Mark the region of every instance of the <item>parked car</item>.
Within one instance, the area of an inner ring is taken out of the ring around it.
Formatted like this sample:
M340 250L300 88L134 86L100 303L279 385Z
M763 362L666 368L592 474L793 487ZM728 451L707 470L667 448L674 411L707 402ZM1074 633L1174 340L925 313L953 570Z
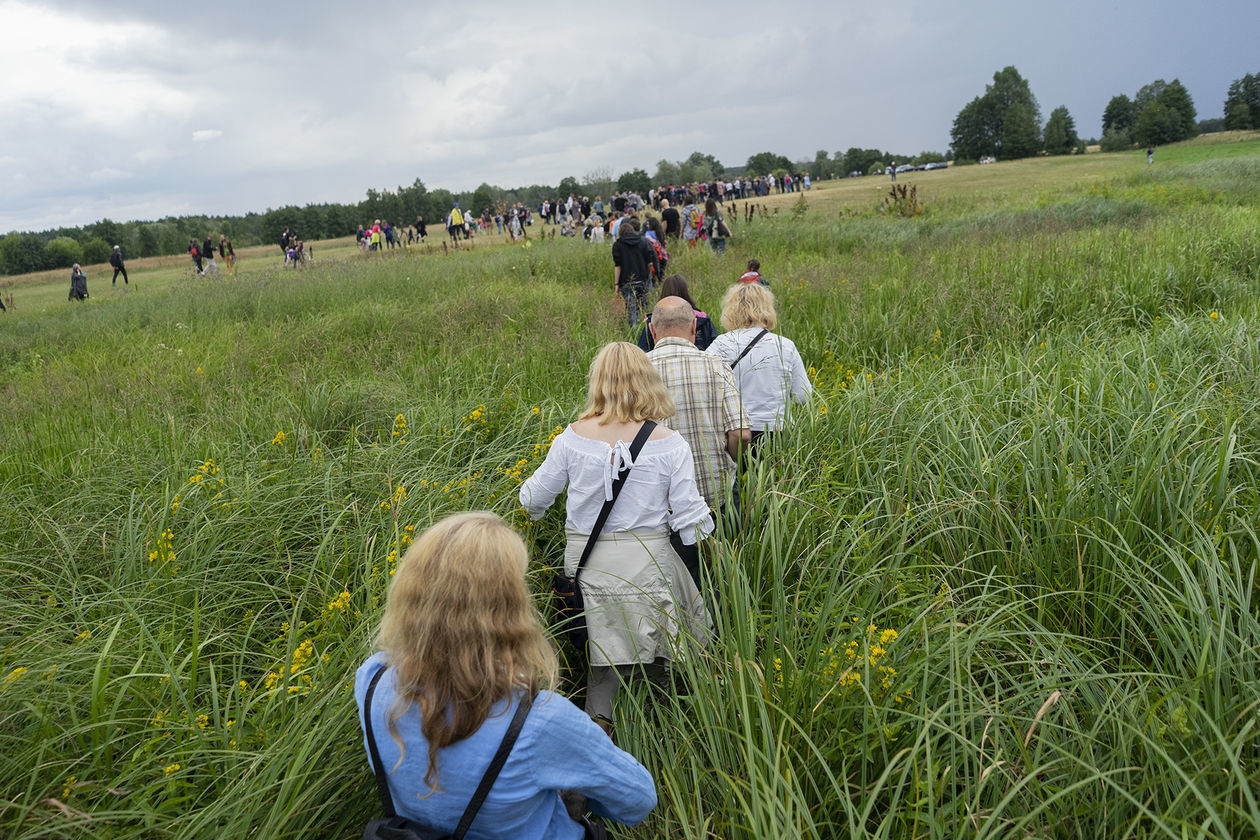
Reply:
M926 164L923 168L925 170L931 170L944 169L948 167L948 164L945 162L934 162Z

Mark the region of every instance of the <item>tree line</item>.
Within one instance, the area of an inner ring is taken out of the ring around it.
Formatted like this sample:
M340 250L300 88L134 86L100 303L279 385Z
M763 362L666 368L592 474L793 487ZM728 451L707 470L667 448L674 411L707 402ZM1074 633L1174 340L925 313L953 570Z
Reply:
M1080 139L1073 118L1065 106L1056 107L1042 125L1040 107L1028 83L1013 65L997 71L984 93L967 103L956 116L951 130L952 154L960 163L989 158L1000 160L1027 157L1043 153L1050 155L1080 153L1092 142ZM1137 146L1150 147L1187 139L1207 131L1260 128L1260 74L1248 74L1230 84L1224 105L1225 118L1199 121L1193 101L1186 87L1175 77L1170 83L1160 78L1140 88L1131 100L1127 94L1114 95L1102 113L1103 136L1099 142L1103 151L1119 151Z

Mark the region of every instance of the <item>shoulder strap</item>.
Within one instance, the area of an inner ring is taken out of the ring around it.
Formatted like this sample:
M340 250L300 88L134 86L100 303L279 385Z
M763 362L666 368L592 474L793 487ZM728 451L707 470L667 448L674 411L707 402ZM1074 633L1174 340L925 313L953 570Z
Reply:
M611 498L605 501L586 544L574 574L575 584L596 543L614 504L630 472L628 467L620 472L612 487ZM643 424L630 446L630 453L632 462L637 459L642 448L658 424L649 420Z
M469 829L494 782L499 774L518 737L533 703L533 695L523 694L513 718L490 764L482 778L477 789L465 810L452 837L461 840ZM382 666L373 676L369 684L364 703L364 723L375 777L384 816L391 819L397 816L388 786L373 731L371 719L372 702L377 685L387 668Z
M769 330L763 328L749 343L743 350L735 360L730 363L730 368L733 370L738 364L768 332Z
M488 793L506 761L523 726L526 718L532 706L533 695L523 693L514 716L492 761L462 816L453 836L454 840L461 840L469 829Z
M386 818L392 818L396 816L396 811L388 787L373 730L371 709L375 691L378 683L385 672L387 667L381 667L373 676L370 682L365 696L363 717L370 755L379 795L383 812Z

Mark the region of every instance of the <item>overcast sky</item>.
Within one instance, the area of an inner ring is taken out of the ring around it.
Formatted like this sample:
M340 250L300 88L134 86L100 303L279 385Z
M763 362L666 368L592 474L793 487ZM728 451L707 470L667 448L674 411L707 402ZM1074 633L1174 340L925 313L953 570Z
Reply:
M947 149L952 118L1002 67L1013 63L1028 81L1045 117L1057 105L1067 105L1083 137L1097 136L1106 101L1158 78L1181 78L1203 119L1221 115L1227 85L1248 72L1260 72L1260 14L1255 0L1068 0L1055 4L903 0L858 4L829 0L657 3L538 0L364 4L310 0L302 3L222 2L192 5L168 0L0 0L0 232L196 213L240 213L291 204L359 201L368 187L391 188L421 178L429 189L549 183L606 167L613 174L702 151L735 166L760 150L811 160L816 150L874 147L905 153Z

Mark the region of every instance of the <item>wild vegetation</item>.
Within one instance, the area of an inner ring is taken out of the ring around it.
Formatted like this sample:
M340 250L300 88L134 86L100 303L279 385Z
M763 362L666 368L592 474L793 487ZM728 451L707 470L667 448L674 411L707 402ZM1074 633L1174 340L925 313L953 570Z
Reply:
M1260 625L1255 592L1260 554L1260 336L1260 140L1169 148L1152 167L1138 154L1049 159L920 174L915 215L879 212L886 184L847 182L805 194L807 211L729 218L737 227L725 257L679 248L673 262L708 308L755 254L779 301L782 331L799 345L818 392L745 486L750 526L740 541L714 545L717 636L664 697L630 692L619 702L617 738L655 774L661 805L630 837L1245 837L1260 834ZM447 511L489 507L518 523L534 547L534 582L541 595L563 538L560 514L526 525L515 492L583 402L585 364L602 343L628 335L609 295L607 248L537 237L527 246L322 263L310 272L246 271L232 282L165 281L137 294L4 315L0 359L0 830L8 837L354 837L377 808L348 685L366 654L393 565L416 531Z

